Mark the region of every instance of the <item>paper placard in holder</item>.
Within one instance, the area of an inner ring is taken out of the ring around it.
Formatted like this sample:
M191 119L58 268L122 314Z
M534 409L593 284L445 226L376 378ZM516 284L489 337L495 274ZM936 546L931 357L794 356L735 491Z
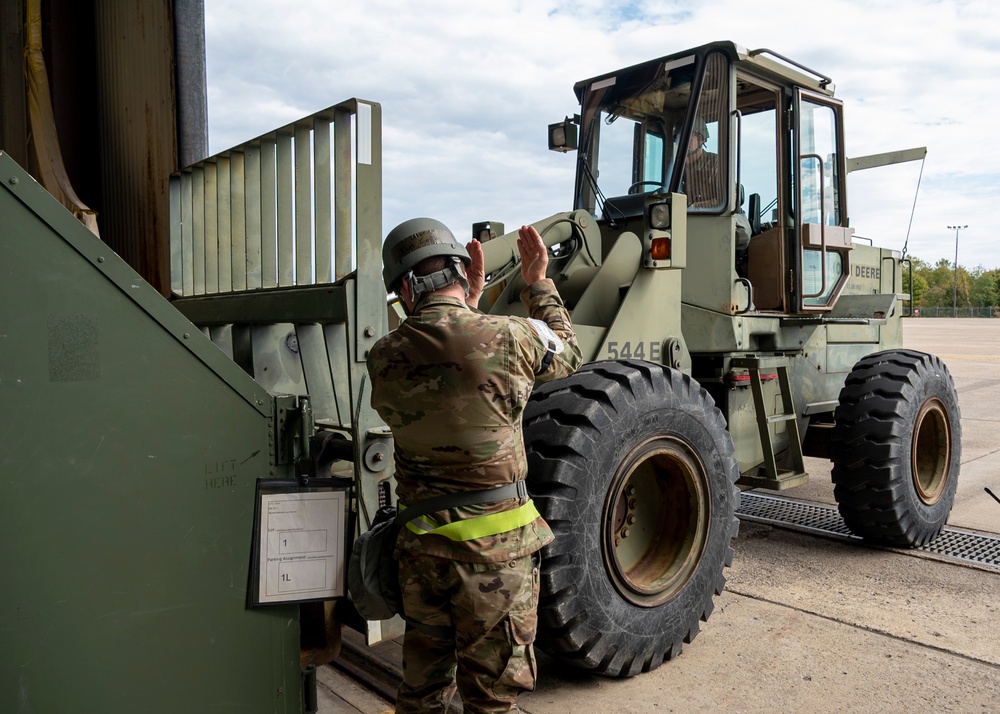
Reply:
M350 479L311 479L306 486L296 479L271 479L257 481L251 574L251 606L324 600L346 595L346 545L348 534L348 511Z

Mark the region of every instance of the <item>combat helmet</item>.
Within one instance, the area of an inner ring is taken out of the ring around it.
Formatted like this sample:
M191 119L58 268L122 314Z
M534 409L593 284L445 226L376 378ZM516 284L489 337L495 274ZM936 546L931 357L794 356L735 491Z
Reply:
M705 120L700 116L696 116L693 123L692 134L698 134L702 136L703 142L710 138L710 134Z
M398 290L400 281L407 278L414 298L424 292L439 289L458 281L468 290L466 277L458 265L463 262L467 269L471 264L471 259L466 249L443 223L434 219L422 217L406 220L390 231L383 245L383 279L388 291ZM413 276L414 268L424 260L435 256L452 257L452 264L446 268L426 276Z

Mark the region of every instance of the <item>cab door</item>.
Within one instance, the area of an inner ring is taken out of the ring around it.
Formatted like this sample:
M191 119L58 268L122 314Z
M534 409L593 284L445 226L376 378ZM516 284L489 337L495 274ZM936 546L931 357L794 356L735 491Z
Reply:
M796 87L794 98L794 120L792 177L793 187L794 230L790 263L797 267L796 301L800 313L830 312L849 277L849 257L853 229L847 228L846 183L846 162L843 150L842 104L838 100Z

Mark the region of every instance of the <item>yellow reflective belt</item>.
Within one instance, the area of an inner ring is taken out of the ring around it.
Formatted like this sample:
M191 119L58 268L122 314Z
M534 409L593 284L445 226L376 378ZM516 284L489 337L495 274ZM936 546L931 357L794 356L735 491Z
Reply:
M421 527L418 522L431 526L433 522L427 517L417 518L406 523L406 527L418 536L432 534L444 536L454 541L467 541L511 531L532 522L541 515L530 498L526 503L515 509L458 521L431 528Z

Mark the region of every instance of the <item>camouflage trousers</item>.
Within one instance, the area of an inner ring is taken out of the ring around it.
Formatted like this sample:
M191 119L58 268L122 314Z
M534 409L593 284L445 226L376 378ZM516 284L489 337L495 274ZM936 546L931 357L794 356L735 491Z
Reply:
M455 627L454 640L434 637L407 626L403 646L403 680L397 693L396 712L402 714L413 712L446 712L457 689L462 699L465 714L517 711L516 698L521 691L532 691L535 685L536 667L533 645L537 628L537 610L539 575L536 558L530 555L511 561L484 564L459 562L433 556L419 555L404 550L400 552L399 569L403 605L408 617L427 625Z

